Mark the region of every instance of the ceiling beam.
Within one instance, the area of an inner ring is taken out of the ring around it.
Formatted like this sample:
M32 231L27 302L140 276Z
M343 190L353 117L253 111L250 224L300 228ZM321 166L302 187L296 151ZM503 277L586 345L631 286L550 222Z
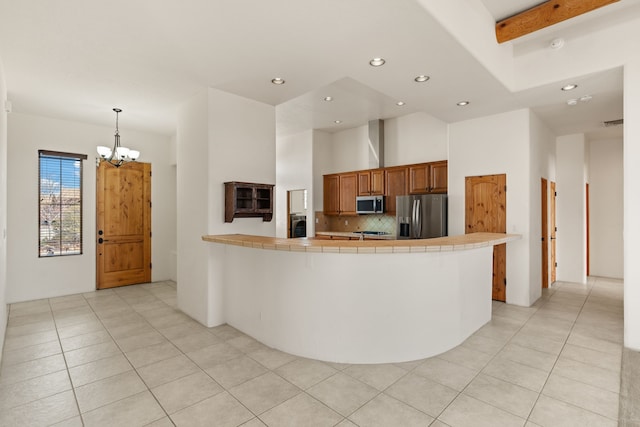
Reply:
M620 0L549 0L537 6L513 16L500 21L496 23L496 38L499 43L503 43L552 25L577 16L618 1Z

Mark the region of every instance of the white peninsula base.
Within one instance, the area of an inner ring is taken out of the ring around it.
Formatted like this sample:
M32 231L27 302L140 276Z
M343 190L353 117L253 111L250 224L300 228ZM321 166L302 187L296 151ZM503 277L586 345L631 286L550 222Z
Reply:
M230 243L212 239L211 257L215 258L215 266L224 269L215 275L221 282L223 315L227 323L267 345L294 355L327 361L347 363L385 363L411 361L436 355L455 347L491 319L492 258L493 245L502 242L495 239L483 246L476 244L462 247L414 252L415 246L386 253L349 253L326 250L315 251L313 241L302 250L293 245L287 250L253 242ZM356 248L367 247L354 241Z

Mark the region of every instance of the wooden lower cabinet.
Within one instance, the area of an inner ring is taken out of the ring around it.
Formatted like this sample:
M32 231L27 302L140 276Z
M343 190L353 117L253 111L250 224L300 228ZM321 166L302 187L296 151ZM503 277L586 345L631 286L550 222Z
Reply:
M358 237L336 236L332 235L317 235L316 233L315 239L320 240L360 240L360 238Z

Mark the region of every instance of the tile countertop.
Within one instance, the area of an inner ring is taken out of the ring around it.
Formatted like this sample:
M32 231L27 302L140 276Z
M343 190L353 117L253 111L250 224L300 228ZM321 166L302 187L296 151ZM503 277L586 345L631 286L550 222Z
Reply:
M201 237L204 241L263 249L303 252L352 253L396 253L453 251L470 249L495 245L521 239L521 235L515 234L493 233L472 233L467 235L451 236L429 239L395 240L318 240L303 238L290 239L238 234L220 235L206 235Z

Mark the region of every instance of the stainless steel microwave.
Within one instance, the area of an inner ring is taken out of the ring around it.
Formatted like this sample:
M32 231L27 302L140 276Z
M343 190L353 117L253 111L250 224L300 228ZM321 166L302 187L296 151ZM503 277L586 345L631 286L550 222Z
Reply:
M383 196L357 196L356 199L356 210L358 214L380 214L384 212L384 207Z

